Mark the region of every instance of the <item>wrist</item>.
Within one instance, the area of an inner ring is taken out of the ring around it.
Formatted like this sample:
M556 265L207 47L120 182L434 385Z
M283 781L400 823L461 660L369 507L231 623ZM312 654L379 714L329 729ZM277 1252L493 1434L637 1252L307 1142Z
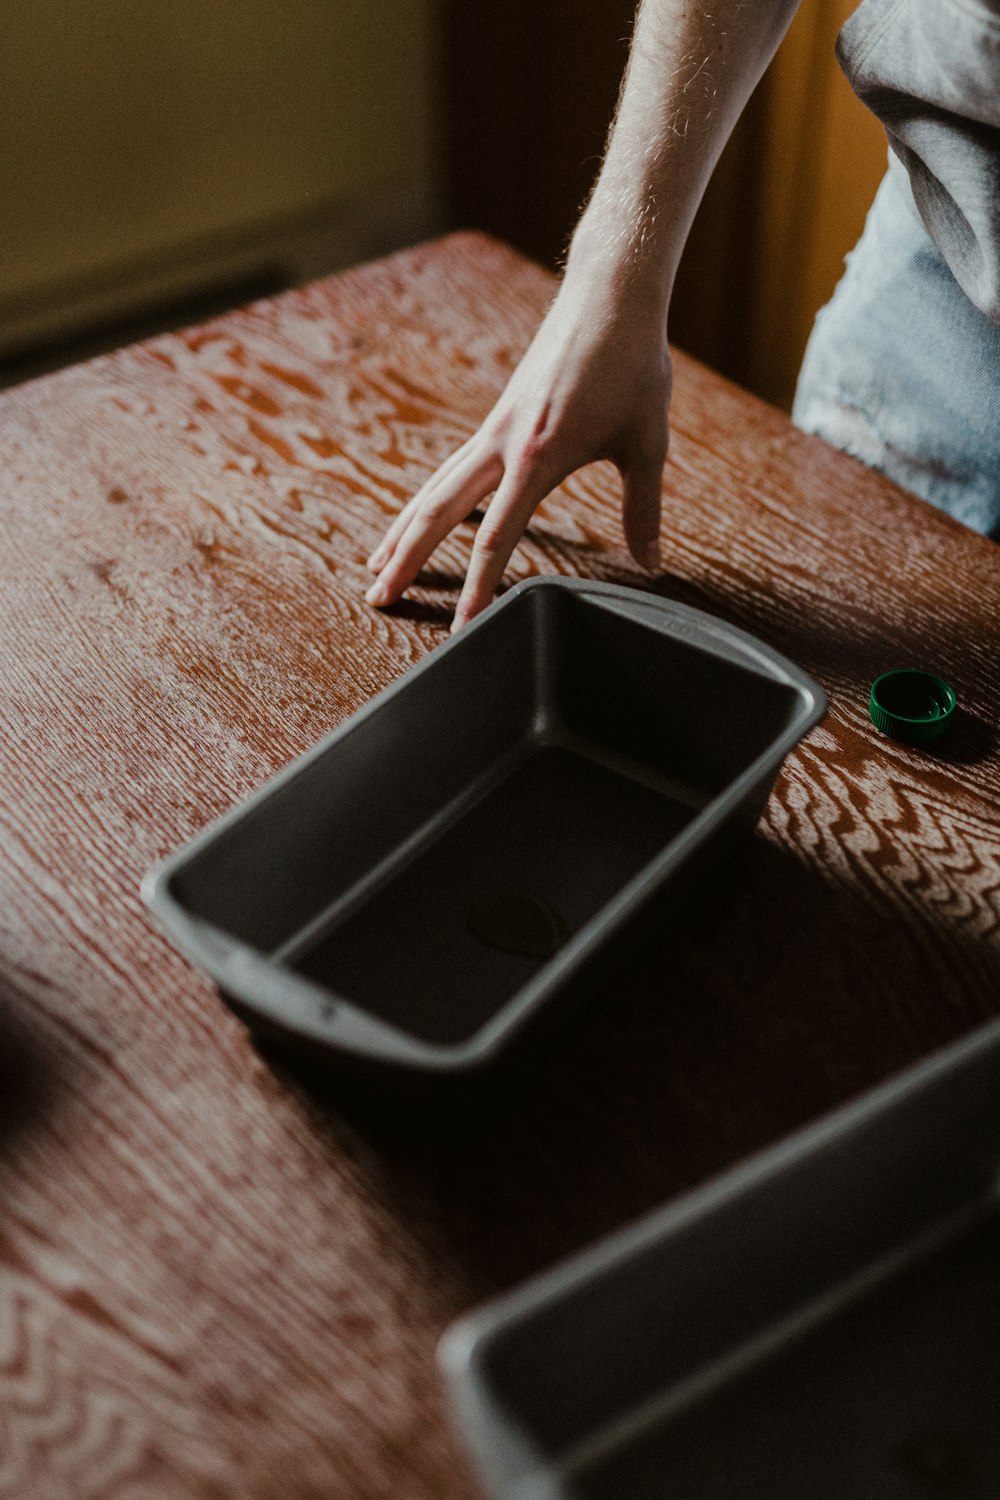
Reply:
M623 222L623 216L613 214L605 203L595 196L582 216L573 235L567 256L564 281L569 290L579 287L582 295L592 303L603 301L619 317L634 313L644 319L654 319L665 327L673 276L673 260L656 241L655 235L644 233L640 222Z

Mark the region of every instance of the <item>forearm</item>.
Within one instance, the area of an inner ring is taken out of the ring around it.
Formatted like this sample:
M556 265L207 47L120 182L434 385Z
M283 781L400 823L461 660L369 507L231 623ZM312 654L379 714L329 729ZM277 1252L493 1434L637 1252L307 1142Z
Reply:
M677 265L701 197L730 132L783 37L800 0L643 0L636 22L627 72L602 171L570 246L567 276L580 275L590 286L603 279L617 298L636 298L665 317Z
M667 310L677 264L700 198L730 131L780 40L799 0L642 0L620 103L598 184L574 236L563 282L525 356L476 434L439 469L401 511L369 561L378 578L366 596L376 607L391 604L405 591L440 541L478 506L486 504L454 620L458 627L489 602L536 507L568 474L597 459L610 459L621 472L623 530L632 555L644 568L658 567L663 466L667 448L672 365L666 338Z

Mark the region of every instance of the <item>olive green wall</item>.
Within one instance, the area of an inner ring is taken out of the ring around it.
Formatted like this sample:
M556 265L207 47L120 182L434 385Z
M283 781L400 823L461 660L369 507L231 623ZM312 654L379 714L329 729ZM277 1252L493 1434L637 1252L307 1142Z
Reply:
M141 0L6 0L0 44L0 348L54 322L86 319L248 264L258 249L328 230L323 254L335 262L351 255L351 218L425 214L434 196L434 0Z

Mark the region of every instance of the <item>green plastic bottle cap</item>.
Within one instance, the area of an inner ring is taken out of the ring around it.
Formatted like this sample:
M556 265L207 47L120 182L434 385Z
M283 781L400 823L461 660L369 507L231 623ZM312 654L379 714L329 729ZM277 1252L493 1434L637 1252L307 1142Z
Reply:
M883 673L873 683L870 691L869 710L871 721L882 732L900 741L914 745L924 745L943 734L951 722L957 702L955 692L944 679L922 670L901 669Z

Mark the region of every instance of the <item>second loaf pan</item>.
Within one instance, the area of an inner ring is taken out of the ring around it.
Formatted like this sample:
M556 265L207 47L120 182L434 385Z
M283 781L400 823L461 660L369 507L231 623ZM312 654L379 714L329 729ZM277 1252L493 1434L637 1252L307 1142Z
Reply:
M446 1334L440 1352L460 1426L489 1494L499 1500L981 1500L1000 1496L1000 1022L995 1022L708 1183L468 1315Z

